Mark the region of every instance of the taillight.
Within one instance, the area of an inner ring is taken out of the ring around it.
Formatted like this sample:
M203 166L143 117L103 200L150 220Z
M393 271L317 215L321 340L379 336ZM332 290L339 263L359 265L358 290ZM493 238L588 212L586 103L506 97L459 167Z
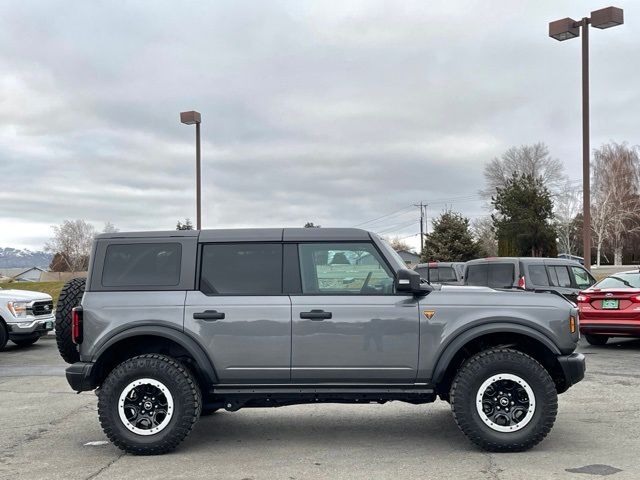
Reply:
M589 303L591 299L588 296L583 294L579 294L577 297L577 302L580 303Z
M83 318L82 307L75 307L72 311L72 325L71 332L72 340L74 344L81 344L83 339L82 336L82 329Z
M525 289L526 289L526 284L525 277L523 276L521 276L518 281L518 288Z
M640 303L640 295L638 295L630 297L630 300L635 303Z

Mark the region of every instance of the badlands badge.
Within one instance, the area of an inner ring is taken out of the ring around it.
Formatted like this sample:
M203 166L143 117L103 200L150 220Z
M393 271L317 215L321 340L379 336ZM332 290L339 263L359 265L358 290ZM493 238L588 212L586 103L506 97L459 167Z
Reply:
M435 311L431 310L424 310L423 313L426 318L430 320L435 314Z

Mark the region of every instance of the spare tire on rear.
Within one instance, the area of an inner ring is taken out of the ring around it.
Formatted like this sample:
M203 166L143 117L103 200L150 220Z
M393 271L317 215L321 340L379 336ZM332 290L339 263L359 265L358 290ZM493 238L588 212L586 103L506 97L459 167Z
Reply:
M63 359L68 363L74 363L79 361L79 353L75 344L73 343L71 335L72 323L72 309L80 304L85 288L86 282L86 278L74 278L66 283L62 289L56 307L55 324L56 340L59 352Z

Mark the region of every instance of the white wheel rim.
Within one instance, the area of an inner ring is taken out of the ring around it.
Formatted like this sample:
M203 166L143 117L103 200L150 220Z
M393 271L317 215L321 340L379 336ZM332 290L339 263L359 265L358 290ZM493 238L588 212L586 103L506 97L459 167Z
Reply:
M476 409L484 424L495 431L506 433L518 431L526 426L531 420L535 412L536 402L533 390L525 380L515 374L501 373L488 378L479 388L476 397ZM488 413L484 410L491 404L494 409ZM523 397L523 391L526 396L526 401L522 401ZM513 398L516 394L520 398ZM511 384L514 388L508 388ZM523 413L524 416L517 417Z
M132 382L123 389L118 402L118 411L120 419L127 429L138 435L147 436L156 434L163 430L170 422L174 409L174 404L172 396L169 390L163 383L151 378L142 378ZM150 393L146 396L144 392Z

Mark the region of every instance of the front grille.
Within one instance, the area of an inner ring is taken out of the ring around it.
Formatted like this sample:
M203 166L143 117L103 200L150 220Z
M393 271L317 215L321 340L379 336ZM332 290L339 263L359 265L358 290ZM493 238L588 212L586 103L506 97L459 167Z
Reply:
M50 299L49 301L40 301L34 302L32 308L31 306L31 311L34 316L49 315L53 312L53 303Z

